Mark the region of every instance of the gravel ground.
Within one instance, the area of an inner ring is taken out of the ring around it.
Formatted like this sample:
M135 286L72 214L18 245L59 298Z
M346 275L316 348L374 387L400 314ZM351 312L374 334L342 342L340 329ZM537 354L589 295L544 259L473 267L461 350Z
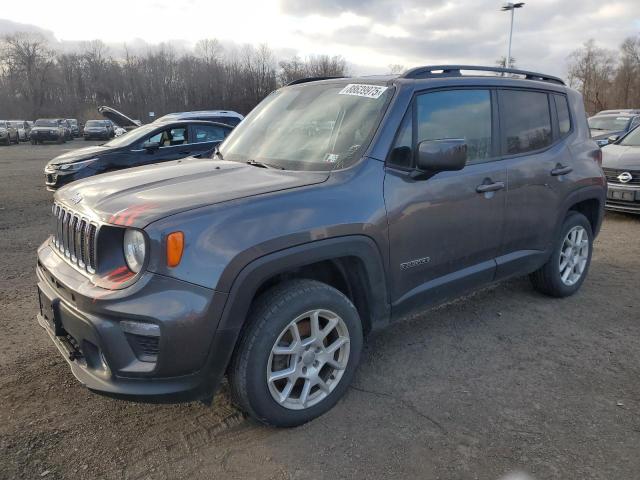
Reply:
M343 400L326 415L302 427L288 430L269 429L251 422L232 406L224 386L213 404L146 405L113 400L90 393L76 382L60 355L36 322L35 249L48 235L51 194L43 189L43 168L47 160L65 150L90 144L77 141L63 145L0 147L0 229L5 248L0 260L0 329L0 478L210 479L215 478L332 479L345 478L496 479L500 478L631 479L640 478L640 218L609 213L597 240L590 274L581 291L567 300L550 299L533 292L526 279L515 279L420 315L369 338L354 385Z

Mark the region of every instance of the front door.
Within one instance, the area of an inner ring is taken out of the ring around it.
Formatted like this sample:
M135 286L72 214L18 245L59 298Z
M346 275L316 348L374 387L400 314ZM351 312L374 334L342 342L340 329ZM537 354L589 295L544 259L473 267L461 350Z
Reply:
M497 159L498 146L495 125L496 97L490 89L458 89L426 93L416 96L410 109L406 115L388 159L384 190L389 226L391 286L393 315L400 315L415 308L461 292L493 279L496 267L495 259L501 246L505 209L506 186L507 181L505 163ZM421 140L464 139L467 144L468 155L467 164L461 171L436 173L427 179L416 179L412 174L416 146Z

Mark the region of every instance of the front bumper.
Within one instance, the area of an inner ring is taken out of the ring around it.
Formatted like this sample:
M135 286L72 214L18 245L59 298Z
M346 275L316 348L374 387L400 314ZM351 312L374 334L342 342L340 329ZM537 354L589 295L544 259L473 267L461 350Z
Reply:
M55 132L43 131L31 131L31 138L35 140L42 141L56 141L60 139L63 135L59 133Z
M226 366L226 349L222 347L225 334L216 334L216 327L228 295L172 278L147 272L132 285L120 290L106 290L94 286L89 278L69 264L46 241L38 250L37 278L41 309L37 319L68 363L74 376L89 389L111 395L147 399L162 397L191 399L211 395L220 380ZM130 334L121 322L125 320L157 326L160 332L155 349L155 356L149 356L149 349L141 353L138 336ZM218 352L222 360L217 361Z
M87 132L85 129L83 136L87 139L93 139L91 138L99 139L103 139L105 140L110 138L109 132L107 131L91 131Z
M640 214L640 185L627 185L609 182L607 194L606 207L608 210L631 213Z

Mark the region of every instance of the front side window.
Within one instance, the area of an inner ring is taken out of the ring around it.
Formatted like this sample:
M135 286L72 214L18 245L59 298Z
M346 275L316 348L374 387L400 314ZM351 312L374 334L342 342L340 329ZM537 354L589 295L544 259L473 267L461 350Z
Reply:
M194 138L193 142L198 143L205 142L209 142L222 141L225 137L227 130L221 127L206 125L194 125L193 128Z
M529 91L505 90L500 92L501 98L500 108L501 116L501 124L503 132L505 149L507 154L518 154L538 150L551 145L552 141L552 132L548 97L546 93Z
M157 133L147 139L145 143L157 143L161 147L166 147L182 145L188 143L187 138L187 128L183 127L179 127L177 128L168 128Z
M406 113L399 129L393 147L389 156L389 163L396 166L404 168L409 168L413 166L413 131L413 109L410 107Z
M492 135L491 96L489 90L452 90L424 94L417 97L417 142L428 140L457 139L464 139L467 145L467 162L481 161L490 158L492 154L492 146L491 141Z
M392 94L392 88L382 85L347 84L343 82L307 84L280 89L267 97L232 131L220 148L220 152L224 159L241 162L256 161L286 169L299 170L331 170L348 166L360 158L377 127Z

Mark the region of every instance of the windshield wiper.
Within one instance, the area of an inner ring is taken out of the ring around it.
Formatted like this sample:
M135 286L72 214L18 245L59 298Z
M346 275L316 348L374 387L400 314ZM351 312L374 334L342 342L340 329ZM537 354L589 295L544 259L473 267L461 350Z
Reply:
M278 165L271 164L254 160L248 160L246 163L249 165L259 167L261 168L274 169L284 170L284 168Z

